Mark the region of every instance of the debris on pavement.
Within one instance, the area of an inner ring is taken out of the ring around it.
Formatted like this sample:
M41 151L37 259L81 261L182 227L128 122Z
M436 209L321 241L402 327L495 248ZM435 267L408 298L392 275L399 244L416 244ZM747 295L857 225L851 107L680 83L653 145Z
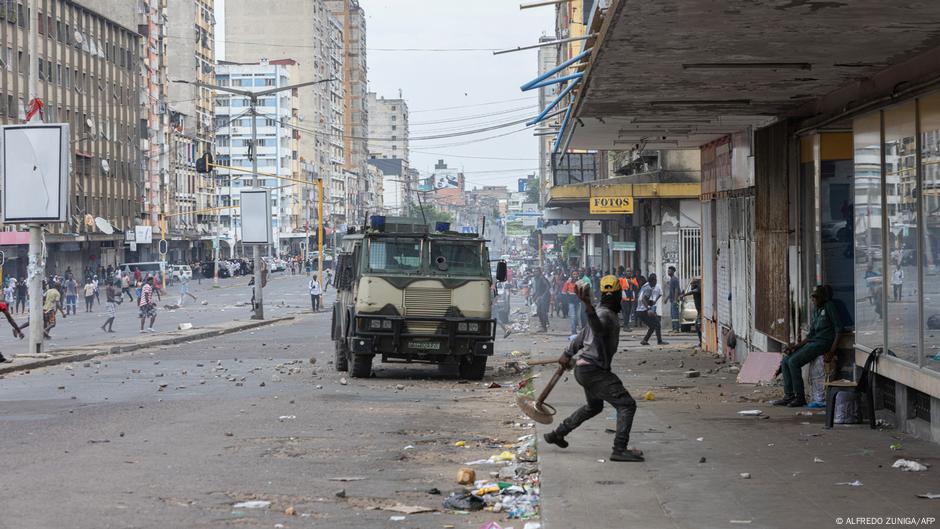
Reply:
M893 451L897 451L902 449L902 445L899 443L894 443L889 446L889 448Z
M918 494L917 496L918 498L929 499L940 499L940 493L924 493L922 494Z
M648 390L643 394L644 400L649 401L654 401L656 397L655 398L655 394L652 390Z
M354 476L356 477L336 477L328 478L329 481L340 482L347 482L362 481L366 479L365 477Z
M826 462L822 459L818 457L814 457L813 462L816 463L823 463Z
M242 509L265 509L271 506L271 501L255 500L251 500L237 503L233 505L233 508Z
M754 409L752 410L745 410L737 411L738 415L745 416L760 416L763 414L762 410Z
M476 511L483 510L485 506L484 500L473 495L467 491L453 491L448 497L444 499L442 503L445 508L458 511Z
M744 472L746 473L741 473L739 474L740 478L745 479L750 479L752 474Z
M899 469L903 471L916 472L920 472L928 470L928 466L925 465L916 461L904 459L898 459L893 463L892 468Z
M435 512L436 509L426 507L418 506L414 506L406 505L398 503L394 505L381 508L384 510L393 512L397 512L405 514L417 514L422 513Z
M686 378L697 378L701 376L701 374L698 370L692 369L691 369L687 371L686 370L684 374Z
M404 516L397 515L395 516L390 516L389 520L392 521L402 521L406 520L406 517Z
M292 506L288 506L284 513L287 516L294 516L297 514L296 509Z
M852 482L839 482L835 484L838 485L845 485L855 487L859 487L863 485L862 481L856 480Z
M457 480L459 484L464 485L468 485L474 483L476 480L476 475L475 471L471 468L464 467L459 470Z

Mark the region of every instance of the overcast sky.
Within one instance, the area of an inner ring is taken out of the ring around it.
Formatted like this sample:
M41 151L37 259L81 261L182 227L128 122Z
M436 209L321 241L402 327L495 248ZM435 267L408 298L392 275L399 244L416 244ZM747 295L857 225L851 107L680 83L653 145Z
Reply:
M491 51L382 51L406 48L433 49L501 49L536 43L542 34L551 34L554 23L554 7L519 10L520 0L359 0L367 15L368 58L370 90L384 97L397 97L400 89L411 110L411 136L415 138L477 129L534 116L537 112L535 91L522 93L519 86L537 75L537 50L532 50L494 56ZM463 167L471 184L514 184L517 178L537 169L537 142L530 130L468 145L452 145L503 134L524 127L516 125L471 136L411 142L411 165L423 172L430 172L437 159L444 158L450 167ZM427 123L479 115L477 119L442 123ZM512 158L505 160L478 159L469 157ZM448 110L426 111L449 107L462 107ZM520 171L492 173L484 172L515 170Z

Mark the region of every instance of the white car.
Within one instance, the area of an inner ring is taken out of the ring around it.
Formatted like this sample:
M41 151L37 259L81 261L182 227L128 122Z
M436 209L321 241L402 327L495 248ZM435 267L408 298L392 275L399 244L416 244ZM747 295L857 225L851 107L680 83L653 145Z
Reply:
M183 279L190 280L192 279L193 275L191 267L188 265L170 265L169 270L170 274L170 278L175 281L179 281Z

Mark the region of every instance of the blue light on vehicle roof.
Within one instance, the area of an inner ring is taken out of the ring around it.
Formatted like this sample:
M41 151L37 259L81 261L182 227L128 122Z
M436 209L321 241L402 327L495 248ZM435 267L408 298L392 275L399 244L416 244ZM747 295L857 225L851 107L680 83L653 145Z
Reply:
M450 223L448 222L437 222L435 226L435 230L438 232L446 232L450 230Z
M371 217L370 223L372 228L380 231L384 231L386 223L386 217L384 216L375 215Z

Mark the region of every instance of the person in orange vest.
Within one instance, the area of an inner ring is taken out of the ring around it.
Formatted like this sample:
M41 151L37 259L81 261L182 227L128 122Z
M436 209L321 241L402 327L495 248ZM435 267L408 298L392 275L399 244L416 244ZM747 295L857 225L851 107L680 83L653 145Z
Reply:
M639 284L635 278L632 270L625 270L621 269L621 273L619 279L621 287L622 297L622 308L621 312L622 322L622 326L624 330L630 330L631 318L635 304L635 296L636 292L639 288Z

